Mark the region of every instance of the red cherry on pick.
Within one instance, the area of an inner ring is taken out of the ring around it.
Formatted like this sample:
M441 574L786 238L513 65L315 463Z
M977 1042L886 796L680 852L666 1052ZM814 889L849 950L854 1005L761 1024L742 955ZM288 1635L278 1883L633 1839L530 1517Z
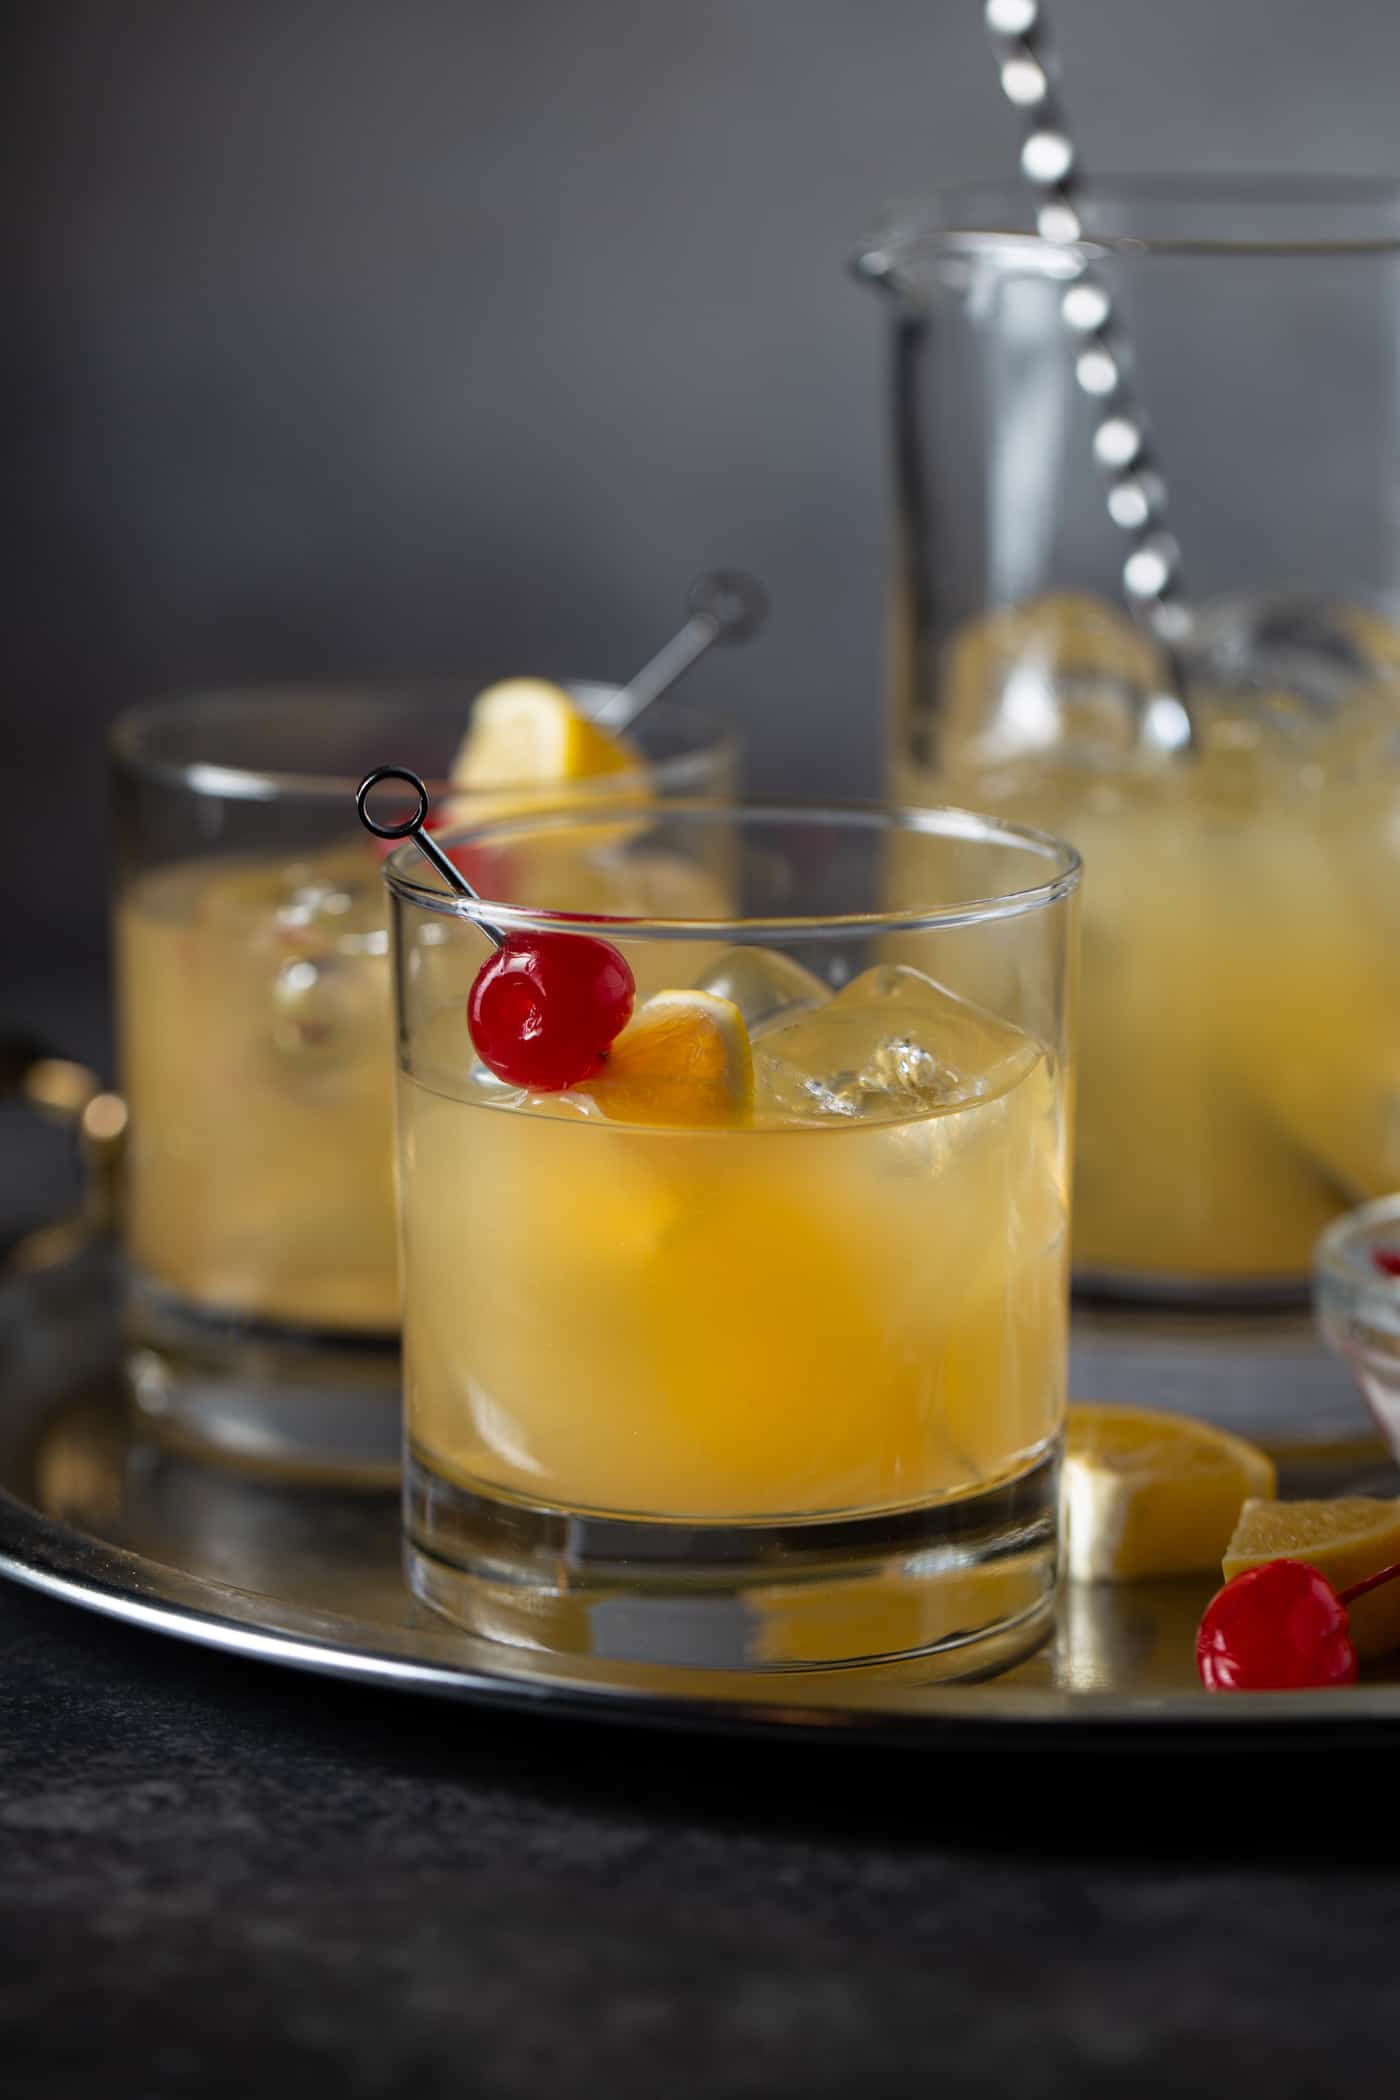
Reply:
M557 1091L574 1086L594 1073L632 1013L635 990L633 975L624 957L610 943L582 934L541 932L510 935L477 974L468 999L468 1021L473 1042L484 1063L501 1079L528 1090Z
M1372 1263L1380 1273L1389 1277L1400 1278L1400 1247L1379 1246L1372 1249Z
M1297 1560L1279 1559L1241 1572L1216 1593L1202 1618L1197 1639L1197 1666L1203 1685L1212 1690L1277 1690L1349 1684L1357 1679L1357 1657L1350 1638L1347 1609L1337 1591L1316 1570Z

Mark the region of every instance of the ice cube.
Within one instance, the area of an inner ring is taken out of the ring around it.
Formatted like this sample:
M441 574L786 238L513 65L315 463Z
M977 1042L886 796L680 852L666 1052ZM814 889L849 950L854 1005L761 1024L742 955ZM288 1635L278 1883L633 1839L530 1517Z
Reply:
M845 1117L911 1118L1001 1094L1033 1068L1040 1048L1020 1031L906 964L884 964L866 971L827 1003L768 1030L755 1046L755 1075L759 1101L770 1113L805 1120Z
M313 935L336 946L348 944L385 947L383 901L377 884L352 885L316 878L295 888L278 907L278 923L288 933Z
M224 936L235 933L252 944L264 939L288 950L345 946L348 952L387 952L386 912L380 872L372 858L357 850L335 849L314 857L271 863L234 861L212 873L200 898L200 920Z
M387 953L386 905L379 868L358 852L352 860L343 854L328 855L288 872L288 882L276 916L280 929L289 942L322 952L328 947L342 953Z
M1331 708L1356 680L1376 673L1374 657L1354 623L1352 610L1310 597L1295 598L1241 594L1216 601L1197 614L1188 645L1188 659L1198 674L1261 691L1291 691L1308 706ZM1400 641L1392 636L1392 662Z
M386 1030L388 990L382 967L366 958L324 952L314 955L298 955L283 963L272 976L270 1031L272 1045L281 1057L321 1068L347 1064L373 1053Z
M964 625L949 644L942 690L944 763L999 763L1039 752L1066 751L1104 761L1138 749L1151 703L1169 687L1168 668L1155 644L1126 614L1083 594L1057 593L994 611Z
M384 901L377 866L358 846L271 865L236 862L212 876L201 899L201 923L221 942L222 968L238 973L247 993L248 1013L279 1061L293 1064L308 1075L332 1072L378 1053L387 1030L388 994L384 962L388 944Z
M730 1001L739 1009L751 1037L785 1019L826 1004L832 995L829 987L811 971L782 952L762 947L735 946L722 953L696 981L695 988Z
M1338 737L1350 744L1369 727L1382 736L1400 719L1400 632L1375 610L1316 598L1239 594L1210 604L1198 613L1182 654L1190 689L1206 715L1209 736L1214 744L1293 746L1311 752Z

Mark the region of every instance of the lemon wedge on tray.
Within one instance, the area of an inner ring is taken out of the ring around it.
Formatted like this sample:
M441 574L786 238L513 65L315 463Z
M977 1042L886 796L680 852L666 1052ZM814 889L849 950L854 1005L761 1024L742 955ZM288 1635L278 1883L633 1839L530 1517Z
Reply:
M1309 1564L1339 1591L1400 1561L1400 1502L1360 1497L1341 1497L1327 1500L1288 1502L1252 1499L1245 1504L1223 1557L1223 1573L1227 1581L1249 1568L1283 1557ZM1384 1655L1400 1648L1400 1584L1390 1584L1348 1605L1351 1637L1360 1657Z
M747 1120L753 1104L753 1067L747 1031L740 1011L730 1000L698 990L663 990L644 1002L613 1044L601 1069L578 1090L591 1096L612 1120L685 1129L722 1126Z
M1254 1445L1202 1421L1161 1411L1103 1403L1081 1403L1068 1408L1063 1487L1067 1574L1078 1581L1125 1581L1215 1570L1247 1498L1272 1495L1277 1482L1272 1461Z

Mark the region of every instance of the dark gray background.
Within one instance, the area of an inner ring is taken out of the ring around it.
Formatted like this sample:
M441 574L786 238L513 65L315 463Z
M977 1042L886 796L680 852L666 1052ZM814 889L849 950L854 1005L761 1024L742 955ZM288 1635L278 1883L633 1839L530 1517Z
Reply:
M856 236L887 196L1009 169L1015 128L996 91L975 0L121 0L12 0L3 17L3 452L7 540L4 891L8 1005L82 1034L103 949L101 727L119 707L154 692L230 678L518 670L624 675L667 633L689 575L718 559L753 565L771 584L777 612L762 645L698 675L691 691L742 719L759 785L876 786L883 481L879 314L842 267ZM1400 10L1382 0L1059 0L1060 43L1087 162L1102 168L1395 172ZM37 868L45 827L61 819L69 841Z

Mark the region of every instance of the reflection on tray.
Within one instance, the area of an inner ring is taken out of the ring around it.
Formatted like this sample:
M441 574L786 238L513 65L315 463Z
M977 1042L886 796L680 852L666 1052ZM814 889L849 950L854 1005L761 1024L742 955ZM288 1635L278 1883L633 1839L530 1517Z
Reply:
M32 1495L37 1508L87 1534L208 1582L379 1627L439 1626L407 1594L400 1573L397 1496L389 1491L333 1489L240 1474L182 1456L153 1443L127 1413L116 1376L92 1382L50 1414L32 1449ZM1172 1697L1196 1689L1193 1661L1195 1626L1214 1585L1208 1577L1149 1583L1067 1586L1055 1635L1048 1646L996 1682L1027 1691ZM897 1671L901 1686L918 1683L917 1665Z
M126 1407L117 1376L93 1383L54 1411L39 1434L32 1460L34 1502L43 1512L104 1541L212 1582L390 1626L421 1620L400 1576L397 1490L328 1488L216 1467L165 1448L152 1439Z

